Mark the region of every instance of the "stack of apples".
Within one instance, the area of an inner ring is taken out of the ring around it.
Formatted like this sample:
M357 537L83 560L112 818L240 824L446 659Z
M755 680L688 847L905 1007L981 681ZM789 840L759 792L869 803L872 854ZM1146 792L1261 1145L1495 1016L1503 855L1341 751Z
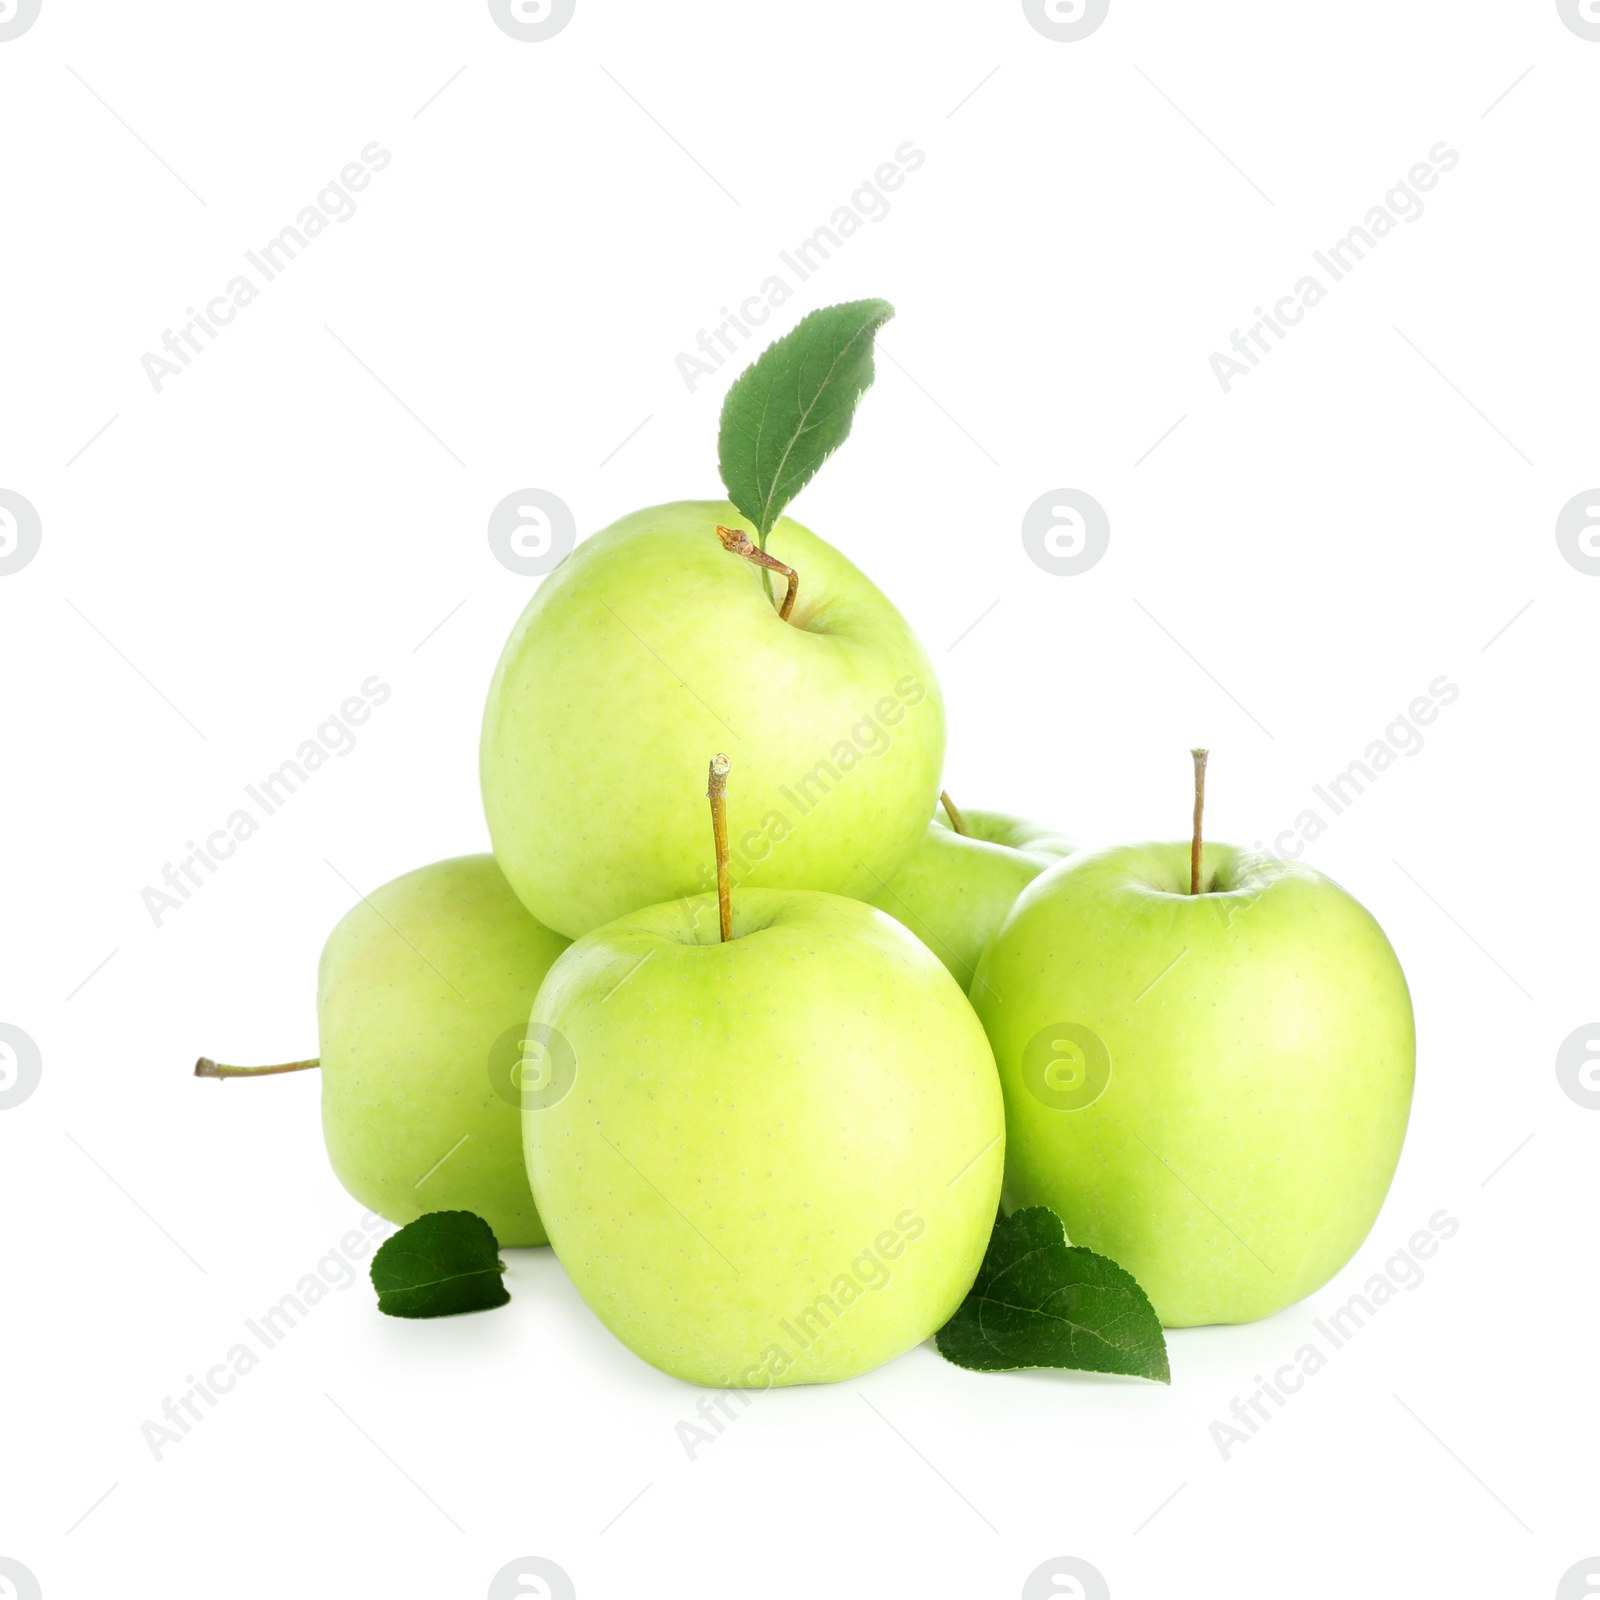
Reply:
M1202 762L1190 839L1086 851L1046 828L942 798L945 708L928 656L892 602L840 552L781 511L848 433L888 305L873 300L817 311L764 353L729 390L718 448L728 500L657 505L590 536L540 585L510 635L487 693L479 773L493 852L425 865L364 898L329 937L317 974L324 1133L335 1173L358 1200L398 1224L439 1209L477 1212L506 1247L550 1244L588 1304L618 1338L657 1368L699 1384L764 1386L854 1377L930 1337L969 1295L1001 1209L1049 1206L1071 1237L1132 1273L1166 1327L1259 1319L1325 1284L1365 1238L1394 1174L1409 1111L1415 1046L1409 993L1386 936L1358 902L1315 870L1202 839ZM202 1064L206 1076L276 1071Z

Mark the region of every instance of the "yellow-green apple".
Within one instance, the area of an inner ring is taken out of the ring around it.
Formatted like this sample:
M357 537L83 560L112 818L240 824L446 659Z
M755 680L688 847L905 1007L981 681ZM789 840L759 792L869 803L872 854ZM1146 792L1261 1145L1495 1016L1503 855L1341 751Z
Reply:
M554 1249L583 1297L623 1344L666 1373L702 1385L757 1387L840 1380L860 1374L921 1342L946 1322L971 1286L992 1232L1003 1166L1004 1116L992 1055L976 1015L950 974L900 923L859 901L814 891L741 890L724 899L725 933L714 894L639 910L579 940L555 963L533 1007L531 1027L571 1064L570 1087L523 1112L526 1154L535 1197Z
M949 822L936 813L923 838L897 873L863 897L900 920L939 957L964 990L969 990L981 952L1023 888L1047 868L1077 848L1070 839L1030 822L1000 812L948 809Z
M1395 954L1375 919L1337 884L1308 866L1207 843L1190 893L1191 845L1180 843L1127 846L1072 856L1025 888L983 955L971 994L995 1049L1007 1110L1006 1208L1045 1204L1063 1218L1071 1241L1112 1257L1139 1281L1166 1326L1240 1322L1264 1317L1318 1289L1351 1258L1378 1214L1398 1161L1412 1097L1415 1035L1409 991Z
M574 938L633 910L711 888L695 752L726 745L739 761L742 824L730 842L732 879L739 886L814 889L859 897L895 872L921 838L937 797L945 734L943 701L927 656L896 608L850 562L799 523L781 517L767 542L767 556L798 576L798 598L786 619L778 613L768 574L726 546L717 528L741 520L728 502L682 502L635 512L585 541L545 580L513 629L493 676L483 720L480 760L483 799L496 857L516 893L539 921Z
M541 981L569 941L534 921L510 890L491 856L475 855L440 861L405 874L368 894L334 927L317 968L323 1135L334 1171L351 1196L393 1223L404 1224L431 1210L469 1210L485 1218L504 1247L542 1245L548 1240L532 1199L522 1158L520 1116L525 1078L544 1070L545 1052L527 1037L527 1016ZM196 1074L219 1077L257 1076L319 1065L318 1059L266 1068L225 1067L202 1057Z

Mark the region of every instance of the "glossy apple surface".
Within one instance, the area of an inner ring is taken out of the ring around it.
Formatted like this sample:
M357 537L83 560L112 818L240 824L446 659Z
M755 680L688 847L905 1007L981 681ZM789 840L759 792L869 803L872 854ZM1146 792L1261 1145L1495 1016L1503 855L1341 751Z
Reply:
M965 809L961 815L968 833L957 833L940 813L931 821L922 840L898 872L864 898L901 921L939 957L964 990L969 990L982 950L1027 883L1076 848L1071 840L1031 822L1002 813Z
M992 1056L977 1017L948 972L897 922L861 902L802 890L735 893L733 939L719 943L715 897L682 900L635 913L580 940L556 963L534 1006L531 1024L569 1064L568 1087L523 1113L529 1176L554 1248L583 1297L622 1342L660 1370L700 1385L755 1387L848 1379L900 1354L942 1327L970 1287L992 1231L1003 1164L1003 1109Z
M332 1165L342 1184L360 1203L401 1225L430 1210L466 1209L486 1218L500 1243L509 1247L547 1243L528 1185L521 1149L519 1095L513 1073L522 1056L521 1038L538 985L569 941L536 923L512 893L491 856L477 855L441 861L403 875L373 891L340 921L326 943L317 971L324 1135Z
M516 893L539 921L574 938L629 911L715 887L706 858L703 769L711 753L724 749L734 758L738 825L730 842L734 886L802 887L858 896L893 873L918 843L937 797L945 736L943 702L927 656L891 602L845 558L794 520L779 519L768 550L799 573L798 601L789 621L781 620L756 567L723 549L715 527L743 522L726 502L681 502L634 513L585 541L543 583L511 633L491 683L482 729L480 767L484 804L496 857Z
M972 996L994 1045L1007 1107L1006 1207L1047 1204L1063 1218L1072 1241L1111 1256L1137 1278L1167 1326L1253 1321L1300 1299L1328 1281L1363 1242L1384 1199L1399 1157L1412 1095L1415 1032L1409 992L1395 953L1372 915L1334 882L1309 867L1207 844L1199 895L1190 895L1188 843L1121 847L1070 857L1026 887L982 957Z

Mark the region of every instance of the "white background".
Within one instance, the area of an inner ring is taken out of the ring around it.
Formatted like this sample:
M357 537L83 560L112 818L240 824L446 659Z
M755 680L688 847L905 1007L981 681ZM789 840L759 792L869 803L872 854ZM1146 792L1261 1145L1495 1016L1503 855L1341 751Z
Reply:
M1014 1595L1047 1557L1091 1561L1115 1596L1551 1595L1572 1563L1596 1554L1594 1171L1600 1120L1559 1088L1556 1048L1595 1015L1595 578L1561 557L1558 511L1596 481L1594 112L1600 56L1554 5L1114 4L1091 38L1053 43L1013 3L789 6L589 0L550 42L515 42L481 4L45 4L36 25L0 48L0 482L39 510L41 553L0 585L5 777L0 1017L38 1042L41 1087L0 1119L0 1553L29 1567L46 1596L481 1596L507 1561L533 1553L561 1563L581 1596ZM892 593L935 657L951 713L948 785L961 802L1031 814L1091 843L1184 834L1191 744L1210 745L1213 836L1269 843L1441 673L1460 698L1308 851L1386 926L1415 989L1420 1049L1413 1125L1390 1199L1357 1260L1313 1299L1258 1325L1174 1333L1171 1388L1063 1374L969 1375L923 1348L852 1384L766 1394L692 1463L673 1433L699 1397L619 1347L580 1303L548 1251L511 1254L509 1310L423 1325L379 1317L365 1283L331 1297L159 1463L139 1431L359 1218L324 1162L314 1076L219 1088L188 1076L196 1054L271 1061L314 1050L314 964L326 933L360 891L430 859L487 847L474 773L480 708L499 645L532 589L490 554L488 512L519 487L560 495L585 535L638 505L713 493L719 399L744 356L689 393L673 361L909 139L927 161L773 320L867 294L898 306L853 438L794 509ZM159 929L139 896L373 673L394 689L347 757L333 761ZM1400 1295L1228 1462L1207 1430L1441 1207L1461 1222L1417 1289ZM390 167L160 395L139 362L374 139ZM1228 395L1207 362L1443 140L1460 164ZM1110 552L1081 577L1048 576L1022 549L1025 508L1061 486L1093 494L1111 518Z

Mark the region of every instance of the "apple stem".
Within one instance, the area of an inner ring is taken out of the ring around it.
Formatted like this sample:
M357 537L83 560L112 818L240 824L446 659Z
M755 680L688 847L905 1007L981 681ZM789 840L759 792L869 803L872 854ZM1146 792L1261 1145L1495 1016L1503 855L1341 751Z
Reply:
M953 831L962 836L970 836L970 832L961 813L952 800L947 791L941 791L940 801L947 814Z
M799 581L797 572L756 545L744 531L717 525L716 532L726 550L764 569L782 574L787 579L787 593L779 609L780 620L788 621L795 603Z
M280 1064L249 1067L221 1064L209 1058L201 1057L197 1061L194 1071L194 1076L220 1079L237 1078L253 1078L318 1068L321 1061L317 1058Z
M1191 872L1190 893L1197 896L1200 892L1202 849L1202 822L1205 788L1205 776L1208 754L1206 749L1196 748L1191 750L1194 767L1194 794L1193 827L1191 849Z
M715 849L720 939L725 943L732 939L730 863L726 817L726 787L730 764L728 757L720 753L714 757L709 766L707 795L711 806Z

